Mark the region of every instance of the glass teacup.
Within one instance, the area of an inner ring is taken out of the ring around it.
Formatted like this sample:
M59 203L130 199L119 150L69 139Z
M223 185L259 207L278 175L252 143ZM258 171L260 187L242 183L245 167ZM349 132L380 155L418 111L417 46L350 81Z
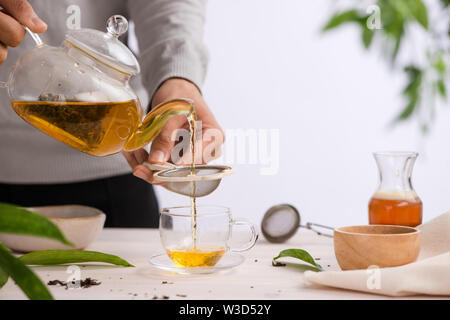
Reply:
M239 252L248 250L254 246L258 237L258 233L254 224L246 219L238 218L232 218L231 213L229 208L218 206L197 206L197 213L195 224L191 213L191 207L187 206L181 206L179 207L163 208L161 211L159 228L162 244L167 254L174 263L180 267L211 267L215 265L227 251ZM233 226L241 225L249 228L250 240L238 248L230 247L230 243Z

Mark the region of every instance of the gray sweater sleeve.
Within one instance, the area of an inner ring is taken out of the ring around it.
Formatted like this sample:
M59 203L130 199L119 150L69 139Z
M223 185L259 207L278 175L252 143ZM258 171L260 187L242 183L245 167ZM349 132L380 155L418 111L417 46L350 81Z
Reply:
M203 33L206 5L206 0L128 0L128 9L130 17L135 22L135 32L138 40L139 52L139 59L142 69L142 75L143 83L146 88L151 99L159 86L166 80L173 77L185 78L200 88L206 75L208 60L208 53L203 41Z

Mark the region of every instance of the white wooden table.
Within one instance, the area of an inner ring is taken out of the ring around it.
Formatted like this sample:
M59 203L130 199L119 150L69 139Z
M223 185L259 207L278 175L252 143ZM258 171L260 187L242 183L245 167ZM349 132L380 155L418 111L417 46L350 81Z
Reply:
M117 255L135 265L135 268L128 268L97 264L81 264L81 278L91 277L101 282L99 286L67 290L59 286L48 286L55 299L150 299L168 297L172 299L196 299L200 300L217 299L344 299L389 299L389 297L367 294L324 287L311 286L303 280L302 271L295 267L273 267L270 262L281 250L289 248L302 248L311 253L326 270L340 270L334 256L332 239L318 236L308 231L301 231L286 244L271 244L261 237L255 247L245 254L246 259L243 264L225 273L202 275L182 275L158 270L147 263L150 256L162 251L158 231L151 229L104 229L98 239L88 249ZM67 266L40 266L32 268L46 284L49 280L59 279L64 281L68 279ZM11 279L0 291L0 299L26 299L24 295ZM416 296L413 298L437 298Z

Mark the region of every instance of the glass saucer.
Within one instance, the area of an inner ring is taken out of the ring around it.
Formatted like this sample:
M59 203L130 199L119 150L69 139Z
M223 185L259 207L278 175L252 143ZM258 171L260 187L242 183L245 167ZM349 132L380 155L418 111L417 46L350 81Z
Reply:
M233 268L243 263L245 259L243 255L233 252L229 252L223 256L215 266L209 267L180 267L175 265L172 260L168 257L166 253L161 253L154 255L149 258L149 263L154 266L158 268L163 270L175 272L181 274L208 274L228 270Z

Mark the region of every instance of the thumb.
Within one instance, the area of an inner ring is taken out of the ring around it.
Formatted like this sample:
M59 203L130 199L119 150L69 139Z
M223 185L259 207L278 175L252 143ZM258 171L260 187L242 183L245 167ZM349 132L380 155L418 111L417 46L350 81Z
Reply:
M0 0L0 5L6 12L17 20L17 21L26 26L32 31L37 33L41 33L45 31L47 27L46 23L41 20L37 15L30 4L25 0L16 0L12 1L6 0Z

